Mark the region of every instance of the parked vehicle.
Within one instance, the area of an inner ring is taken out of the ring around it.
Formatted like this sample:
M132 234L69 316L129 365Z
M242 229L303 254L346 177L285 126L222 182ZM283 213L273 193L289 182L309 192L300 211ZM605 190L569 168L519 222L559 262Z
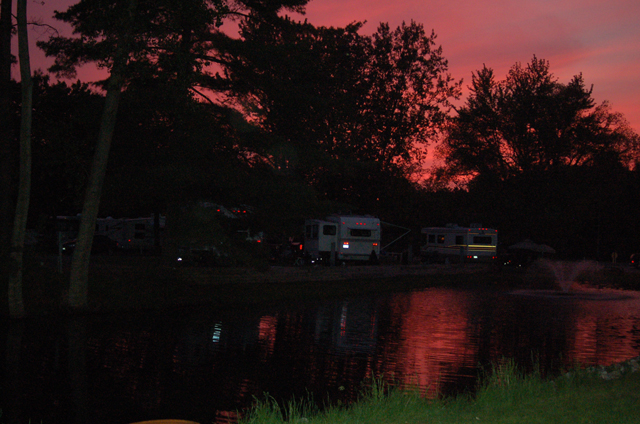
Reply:
M342 215L331 215L324 220L310 219L305 222L305 230L304 249L306 254L313 261L323 261L329 263L333 261L339 262L346 261L370 261L377 262L380 252L381 230L380 219L370 216Z
M483 228L479 226L465 227L460 227L456 225L451 225L444 227L426 227L421 230L421 255L424 260L434 262L448 261L453 262L491 262L497 259L497 251L498 233L497 229Z

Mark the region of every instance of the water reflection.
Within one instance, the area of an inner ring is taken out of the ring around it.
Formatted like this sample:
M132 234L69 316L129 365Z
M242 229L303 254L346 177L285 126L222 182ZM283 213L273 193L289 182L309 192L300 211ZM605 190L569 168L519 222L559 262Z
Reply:
M441 289L431 289L409 295L398 295L391 300L392 316L398 326L392 331L399 336L386 346L388 360L384 361L382 369L387 375L393 375L411 384L417 384L431 395L449 384L475 377L475 371L471 376L467 370L475 370L478 360L478 344L472 340L475 333L471 321L474 293Z
M633 296L629 299L618 299L602 302L582 302L577 306L573 324L573 331L567 342L572 356L581 363L598 364L603 362L608 363L614 362L618 358L628 358L637 356L640 349L640 328L638 296Z
M640 355L640 302L637 296L605 302L524 296L499 291L432 288L415 292L270 307L265 309L245 308L222 311L205 308L175 310L156 315L138 314L71 319L59 322L50 319L3 324L2 333L4 343L2 379L2 417L5 422L84 423L122 423L172 417L202 422L234 422L237 410L250 405L255 397L267 392L278 400L313 395L320 404L326 400L348 402L355 399L361 391L361 382L375 375L418 385L426 396L474 389L479 367L508 356L527 368L537 361L546 373L577 360L589 364L608 364Z

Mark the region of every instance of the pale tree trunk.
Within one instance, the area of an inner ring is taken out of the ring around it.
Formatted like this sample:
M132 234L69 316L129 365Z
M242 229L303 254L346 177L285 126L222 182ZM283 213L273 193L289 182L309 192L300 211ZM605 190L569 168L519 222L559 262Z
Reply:
M87 185L76 245L72 258L68 299L68 306L73 309L85 309L88 305L88 282L91 247L99 210L99 206L112 138L116 123L117 111L125 76L128 53L129 32L122 35L122 43L115 54L114 63L108 83L104 107L101 119L99 134L90 174ZM130 0L128 16L123 17L126 21L125 27L130 31L133 25L138 0Z
M88 279L91 247L99 209L99 205L112 137L114 131L119 100L121 95L122 77L112 74L110 78L100 125L99 135L86 191L77 240L72 259L70 275L70 283L68 297L68 306L74 309L82 309L87 307L88 299Z
M20 164L19 187L15 213L10 255L14 264L9 277L8 298L10 316L15 317L21 317L25 314L22 293L22 274L24 245L30 197L31 175L31 134L32 112L32 83L29 56L26 13L26 0L18 0L17 7L19 53L22 93L22 109L20 135Z
M14 151L13 146L14 138L11 115L11 52L12 0L2 0L0 12L0 228L7 229L11 228L13 220L12 216L14 208L12 198L12 183ZM11 231L0 231L0 257L4 256L9 254L12 236Z

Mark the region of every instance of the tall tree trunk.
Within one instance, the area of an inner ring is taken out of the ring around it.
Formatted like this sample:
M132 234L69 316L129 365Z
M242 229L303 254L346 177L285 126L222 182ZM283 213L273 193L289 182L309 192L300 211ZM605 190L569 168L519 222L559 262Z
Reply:
M68 304L72 309L82 309L87 307L88 297L88 279L91 247L99 210L99 206L112 138L115 127L117 112L122 86L122 75L112 74L109 80L104 109L102 115L98 139L84 200L76 246L72 258Z
M28 43L26 9L26 0L17 0L17 9L19 53L22 93L22 109L20 135L20 164L19 187L15 213L10 255L15 267L10 274L8 292L9 312L12 317L24 317L24 307L22 293L22 275L24 244L29 206L31 179L31 134L32 112L32 84Z
M12 0L2 0L0 11L0 188L0 228L6 229L11 228L13 211L12 192L13 185L12 181L14 158L14 134L12 126L11 99L11 54ZM0 231L0 258L9 254L11 238L11 231Z
M73 309L85 309L88 305L88 282L91 246L99 210L99 206L112 138L116 123L117 111L125 76L130 34L123 34L122 43L116 53L107 88L105 103L101 119L99 134L90 174L87 185L76 246L72 258L68 299L68 306ZM129 7L129 15L123 18L128 20L129 27L132 26L138 0L130 0Z

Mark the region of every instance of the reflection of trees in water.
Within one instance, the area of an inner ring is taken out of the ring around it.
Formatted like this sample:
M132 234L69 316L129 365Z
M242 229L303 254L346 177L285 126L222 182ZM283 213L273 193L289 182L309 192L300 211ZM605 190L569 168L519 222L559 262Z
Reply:
M4 399L4 404L12 407L3 410L2 418L9 424L22 422L24 417L22 417L22 398L23 382L21 378L23 364L21 360L22 354L22 343L24 331L24 322L21 320L11 320L8 324L6 343L5 368L4 371L4 386L2 392L2 399Z
M234 411L241 405L250 404L254 390L255 359L259 350L258 335L258 317L253 315L228 317L206 314L200 317L197 313L191 314L182 311L171 318L156 318L134 328L125 329L117 326L101 331L101 337L93 341L92 358L101 377L101 390L109 389L115 402L125 403L127 412L136 414L132 421L158 417L175 416L200 422L210 422L217 410Z
M154 315L139 314L56 320L33 320L7 328L3 400L3 419L11 423L23 418L49 423L86 422L85 416L95 423L128 422L172 416L199 422L223 421L229 412L251 405L254 397L267 392L280 401L312 395L321 406L328 400L350 402L361 393L363 380L379 376L406 383L419 384L428 396L437 389L444 394L475 387L479 363L487 365L506 356L527 367L534 353L545 371L560 367L559 355L569 362L575 359L589 363L607 363L639 355L639 306L625 308L613 302L570 303L519 297L496 292L431 288L418 292L376 297L318 302L257 310L212 311L204 309L181 310ZM20 406L36 406L27 418L20 411Z
M510 296L501 295L501 302L488 302L484 307L480 322L488 321L487 328L480 328L485 337L478 339L478 343L483 354L479 357L479 361L485 368L489 368L491 364L506 358L513 358L520 367L527 371L531 371L534 366L539 366L542 374L557 372L561 360L567 353L565 338L569 331L572 311L572 307L562 308L542 302Z
M361 383L367 379L378 375L377 353L380 348L379 341L379 315L384 314L385 305L371 298L361 298L323 304L316 309L313 332L314 336L314 345L322 354L313 356L315 363L314 375L310 375L316 385L316 390L333 401L350 402L356 399L362 390Z
M71 396L75 413L75 422L80 423L85 423L90 422L90 416L88 404L88 388L86 368L86 349L87 343L85 317L72 317L67 323L68 351L68 367L69 381L71 389Z

